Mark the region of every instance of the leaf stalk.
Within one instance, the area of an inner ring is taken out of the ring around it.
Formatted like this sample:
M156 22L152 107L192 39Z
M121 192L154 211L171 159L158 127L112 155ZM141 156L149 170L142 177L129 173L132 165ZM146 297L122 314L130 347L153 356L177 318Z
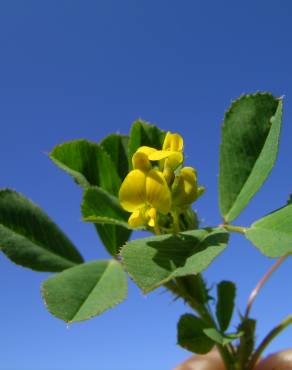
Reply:
M223 228L228 231L233 232L242 233L240 234L245 234L246 230L246 228L244 227L232 225L226 224L222 224L218 226L222 228Z
M268 270L257 284L256 286L252 291L248 299L248 301L244 317L246 318L249 316L251 309L252 305L260 291L267 281L279 266L285 261L288 256L289 255L285 255L278 259L275 264L272 265L269 270Z

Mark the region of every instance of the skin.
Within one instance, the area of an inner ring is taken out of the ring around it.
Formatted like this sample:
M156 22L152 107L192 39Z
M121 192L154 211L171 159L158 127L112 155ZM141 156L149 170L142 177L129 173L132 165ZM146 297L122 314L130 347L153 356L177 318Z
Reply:
M182 364L175 368L174 370L225 370L222 360L221 360L220 356L216 350L212 350L212 351L205 355L194 355L192 356L186 361Z
M268 357L263 360L256 366L256 370L292 370L292 349L287 349L268 356Z
M191 357L186 361L173 370L225 370L223 363L217 351L213 350L205 355L195 355ZM272 354L267 357L259 362L253 370L292 370L292 348Z

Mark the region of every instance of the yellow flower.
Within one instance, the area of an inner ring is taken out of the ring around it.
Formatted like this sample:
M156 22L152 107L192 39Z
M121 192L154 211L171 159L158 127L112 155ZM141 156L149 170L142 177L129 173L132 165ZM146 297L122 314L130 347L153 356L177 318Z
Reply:
M148 169L148 165L142 152L138 155L133 157L133 163L134 169L127 175L122 184L119 193L119 199L122 207L129 212L132 212L128 222L132 227L138 227L147 224L151 227L155 227L157 223L157 211L163 214L167 214L170 210L171 206L171 193L166 181L162 173L155 169Z
M202 195L204 191L204 187L198 187L197 180L197 175L195 169L191 167L185 167L180 170L180 175L176 178L172 188L173 189L172 194L172 201L174 206L179 207L184 207L188 206L198 199L200 195Z
M167 132L164 141L163 145L162 150L158 150L151 147L145 146L141 146L136 152L133 157L138 153L142 153L151 161L159 161L163 160L163 168L176 169L183 161L183 138L179 134L175 133Z
M148 158L148 155L138 149L134 154L132 158L132 162L134 170L135 169L139 169L145 172L149 171L152 167L151 163Z
M176 169L183 161L183 138L179 134L175 133L167 132L164 141L163 145L162 150L156 150L149 153L148 157L150 161L157 161L165 159L164 166L166 168Z
M131 213L128 222L131 227L135 228L147 225L153 228L156 233L160 232L161 225L169 225L174 215L178 212L184 212L204 191L204 187L198 187L196 172L193 168L189 167L182 168L175 178L175 171L183 162L183 139L179 134L175 133L167 132L164 141L162 149L160 150L146 146L139 147L132 157L133 170L126 176L120 188L119 195L120 205L127 211ZM154 162L159 161L158 169ZM169 215L164 219L162 215Z

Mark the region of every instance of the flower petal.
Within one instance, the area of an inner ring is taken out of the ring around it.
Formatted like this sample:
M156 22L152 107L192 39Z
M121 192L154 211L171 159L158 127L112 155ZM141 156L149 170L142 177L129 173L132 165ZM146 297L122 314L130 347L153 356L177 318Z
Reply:
M163 172L163 176L165 177L166 181L168 184L169 185L173 183L175 176L174 171L169 167L164 167Z
M182 151L183 149L183 139L179 134L175 133L167 132L167 133L164 140L163 146L163 150L178 151Z
M184 158L182 152L169 152L172 153L166 160L164 165L166 168L168 167L174 170L183 162Z
M163 150L166 150L170 148L170 143L172 134L169 130L166 134L166 135L164 139L163 146Z
M140 152L144 153L148 156L152 153L156 151L157 151L157 149L147 146L142 146L138 148L136 152Z
M141 170L145 172L145 171L149 171L151 168L151 164L146 154L142 152L136 151L133 156L132 159L133 168Z
M169 188L165 179L162 173L157 170L151 170L147 173L146 180L146 195L148 203L153 207L157 209L160 213L166 214L170 211L171 203L171 194Z
M145 224L145 220L142 215L140 211L134 211L130 216L128 220L128 224L132 227L135 228L143 226Z
M141 208L145 205L146 201L146 176L144 172L140 170L136 169L130 172L126 177L123 182L120 188L119 195L120 204L126 211L133 212Z
M158 150L152 153L148 156L149 160L154 161L156 161L167 158L168 157L175 153L168 150Z
M149 219L148 222L148 226L153 227L155 227L157 223L157 210L155 208L151 208L147 211L147 215Z

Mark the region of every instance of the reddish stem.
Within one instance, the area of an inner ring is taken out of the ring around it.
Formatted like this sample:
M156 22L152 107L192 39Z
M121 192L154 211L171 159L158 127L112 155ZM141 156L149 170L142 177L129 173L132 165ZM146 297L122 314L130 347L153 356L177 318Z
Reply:
M284 261L288 256L289 255L286 255L281 257L276 261L277 262L270 267L270 268L265 274L252 291L249 297L247 305L245 314L245 318L247 318L248 317L253 303L259 292L264 285L273 273Z

